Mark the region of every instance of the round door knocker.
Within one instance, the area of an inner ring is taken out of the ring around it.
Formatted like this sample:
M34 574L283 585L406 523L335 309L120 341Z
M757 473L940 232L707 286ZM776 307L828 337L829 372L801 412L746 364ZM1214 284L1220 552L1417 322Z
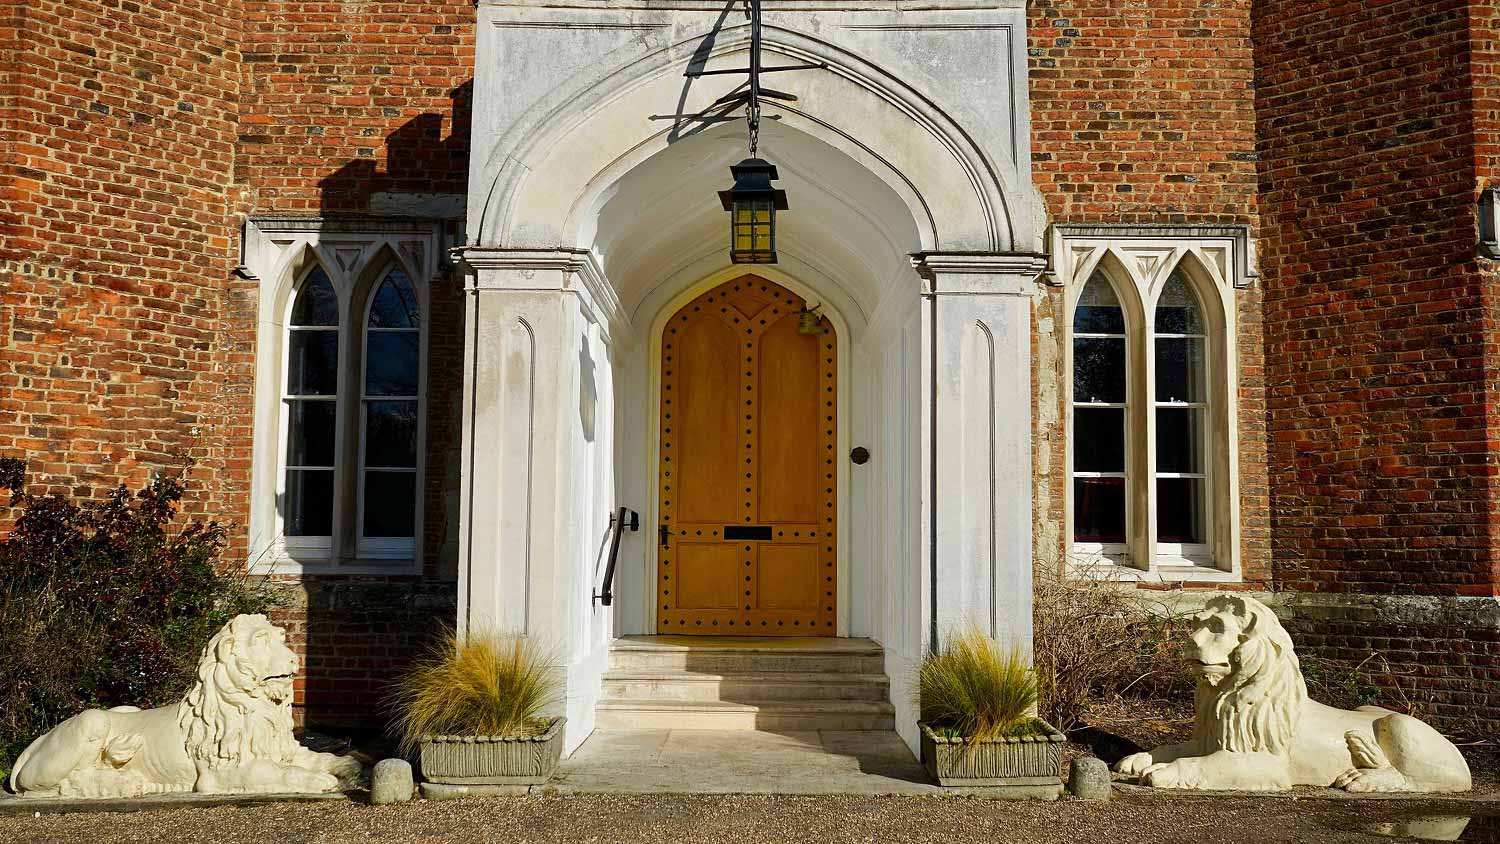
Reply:
M867 448L860 446L852 449L850 456L853 463L857 465L863 465L869 461L870 453Z

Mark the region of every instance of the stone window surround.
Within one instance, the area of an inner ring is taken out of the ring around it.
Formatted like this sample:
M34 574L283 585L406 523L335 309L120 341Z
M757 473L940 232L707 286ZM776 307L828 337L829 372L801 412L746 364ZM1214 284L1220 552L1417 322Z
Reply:
M442 221L412 218L251 216L245 220L239 277L257 282L256 370L249 561L256 574L412 574L421 572L427 400L428 323L431 281L441 273L448 243ZM362 383L363 373L354 371L364 339L363 315L369 300L393 264L405 270L417 292L423 327L419 346L422 373L418 423L417 500L412 553L383 558L358 554L357 449L340 446L341 465L336 488L344 490L346 503L336 511L333 543L289 543L284 535L277 499L282 493L285 444L281 407L285 369L285 336L295 288L316 263L323 267L340 293L340 431L343 441L358 433L357 404L346 399Z
M1154 464L1154 416L1151 402L1133 400L1127 427L1127 546L1120 550L1073 544L1072 411L1064 413L1067 479L1064 490L1069 574L1106 579L1164 582L1231 582L1240 581L1237 419L1236 290L1250 286L1256 277L1254 246L1247 226L1103 225L1055 225L1048 236L1051 265L1043 278L1047 284L1064 288L1065 309L1059 320L1064 394L1071 408L1072 380L1073 314L1085 284L1100 268L1111 281L1128 315L1128 376L1132 396L1147 395L1150 325L1148 307L1172 272L1181 266L1201 299L1209 325L1208 520L1210 559L1191 559L1162 553L1155 543L1149 466Z

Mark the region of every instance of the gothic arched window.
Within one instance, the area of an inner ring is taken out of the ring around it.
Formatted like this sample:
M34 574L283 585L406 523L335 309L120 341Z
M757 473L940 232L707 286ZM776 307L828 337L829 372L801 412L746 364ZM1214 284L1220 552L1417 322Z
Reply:
M321 267L314 267L298 286L288 328L285 391L285 468L283 513L285 534L290 537L331 537L333 533L338 434L339 299L328 276Z
M1181 251L1165 266L1159 249L1138 260L1102 255L1075 293L1070 327L1071 360L1069 497L1070 553L1075 569L1128 578L1225 579L1236 575L1233 477L1232 326L1214 276L1200 259Z
M1153 319L1155 446L1155 517L1157 552L1184 557L1207 554L1208 534L1206 424L1210 404L1207 371L1208 331L1203 309L1191 285L1179 269L1169 277L1156 302Z
M1101 553L1122 553L1126 540L1128 399L1126 319L1117 294L1109 279L1097 272L1087 283L1077 303L1073 324L1073 367L1072 390L1073 437L1072 458L1074 542L1098 545Z
M421 523L421 477L423 446L423 291L393 254L371 265L379 272L336 273L309 254L307 268L286 304L282 364L279 464L273 541L274 559L304 566L367 566L372 570L387 570L397 561L416 561Z
M370 298L364 325L364 371L361 400L361 425L359 545L362 557L410 556L415 537L421 376L421 317L417 294L407 275L397 267L387 273Z

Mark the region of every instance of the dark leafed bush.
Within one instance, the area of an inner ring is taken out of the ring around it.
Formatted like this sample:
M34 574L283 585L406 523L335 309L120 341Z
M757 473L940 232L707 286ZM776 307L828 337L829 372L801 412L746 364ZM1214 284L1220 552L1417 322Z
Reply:
M128 705L151 707L175 703L190 683L199 652L210 636L236 613L263 611L270 603L270 592L247 581L245 567L222 566L217 558L224 545L225 530L215 522L176 524L175 516L184 491L181 476L161 475L134 494L122 485L100 499L79 504L59 495L33 495L25 491L25 467L18 459L0 458L0 486L10 490L10 505L17 512L12 532L0 539L0 771L5 771L31 739L84 708Z

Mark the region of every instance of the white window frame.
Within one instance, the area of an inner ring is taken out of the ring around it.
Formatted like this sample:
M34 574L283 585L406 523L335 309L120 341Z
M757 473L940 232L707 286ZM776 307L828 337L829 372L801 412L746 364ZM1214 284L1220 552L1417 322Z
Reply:
M1152 581L1240 581L1237 420L1238 398L1236 291L1254 282L1253 244L1243 226L1054 226L1050 240L1052 266L1047 281L1064 288L1065 309L1060 321L1065 400L1066 534L1069 543L1068 570L1076 576ZM1084 286L1096 272L1102 272L1113 286L1125 313L1127 329L1126 510L1126 544L1074 543L1073 319ZM1204 544L1156 543L1156 478L1174 476L1155 472L1156 402L1155 383L1155 305L1167 279L1180 268L1199 301L1206 330L1205 361L1208 395L1203 416Z
M358 429L358 451L353 471L356 477L357 503L354 516L356 555L364 560L401 560L415 558L420 533L425 457L427 362L427 298L421 285L407 273L418 301L418 319L415 331L418 337L418 392L411 396L371 396L366 393L369 337L372 332L410 333L412 328L378 328L369 326L369 318L377 293L391 271L406 267L397 260L391 260L374 273L364 297L359 326L361 357L357 380L358 401L354 402ZM372 401L412 401L417 405L417 444L415 464L410 470L379 466L374 471L411 473L415 475L414 501L418 512L414 520L414 536L410 538L394 537L370 537L365 535L366 483L370 468L365 465L368 415L365 407Z
M446 243L444 223L434 221L369 218L256 217L245 222L243 263L236 274L259 285L255 410L248 562L257 574L361 573L420 574L424 533L430 284L439 273ZM415 289L420 310L419 341L418 448L416 474L416 508L413 538L362 539L364 353L369 304L390 269L399 265ZM339 299L339 363L334 498L333 537L286 537L280 504L285 494L288 422L285 389L289 326L295 291L316 264L324 268Z
M1138 329L1135 316L1128 307L1128 299L1111 277L1106 276L1103 280L1114 290L1123 312L1125 327L1123 335L1080 333L1071 331L1072 317L1084 289L1080 285L1070 302L1067 361L1069 374L1066 395L1068 432L1072 432L1077 406L1072 388L1072 353L1074 340L1084 338L1123 338L1126 376L1125 401L1120 403L1084 403L1085 408L1119 408L1124 414L1122 429L1125 462L1122 472L1078 472L1073 469L1073 452L1071 435L1068 442L1068 494L1070 503L1076 486L1074 480L1081 478L1122 477L1125 488L1124 514L1128 536L1134 506L1134 497L1129 493L1133 483L1130 442L1135 424L1130 412L1135 385L1129 374L1137 356L1130 341ZM1129 541L1124 543L1072 542L1072 554L1083 559L1106 561L1111 565L1126 565L1130 557ZM1074 526L1069 508L1068 535L1071 541Z
M333 529L336 534L339 503L340 455L342 451L341 399L344 379L344 306L336 285L333 285L338 304L339 320L335 325L324 327L297 327L292 325L292 316L298 296L309 279L321 266L314 263L298 268L295 281L283 307L283 323L286 327L282 335L280 369L281 377L277 386L279 404L276 501L287 501L287 477L292 470L308 468L332 471L334 500L331 504ZM313 397L295 396L287 394L287 381L290 362L290 337L294 331L333 331L336 335L338 360L334 395ZM298 401L332 402L335 406L333 465L328 467L304 467L289 464L292 404ZM276 513L277 534L281 536L284 553L295 559L314 561L327 561L333 557L333 533L326 536L290 536L285 529L285 510L278 506Z

